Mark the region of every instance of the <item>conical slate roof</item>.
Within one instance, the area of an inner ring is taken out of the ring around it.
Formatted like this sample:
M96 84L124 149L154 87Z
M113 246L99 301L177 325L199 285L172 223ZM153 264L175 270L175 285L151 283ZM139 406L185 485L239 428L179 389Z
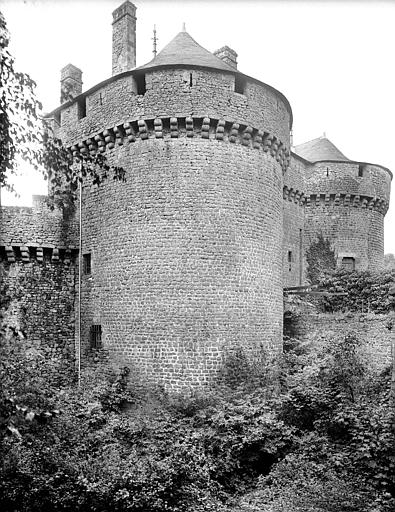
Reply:
M329 140L325 136L312 140L294 147L293 150L296 154L307 160L311 162L323 161L327 160L344 161L350 160Z
M201 46L186 32L182 31L176 35L174 39L150 62L137 68L137 70L142 70L160 66L175 65L190 65L206 67L228 71L235 72L236 70Z

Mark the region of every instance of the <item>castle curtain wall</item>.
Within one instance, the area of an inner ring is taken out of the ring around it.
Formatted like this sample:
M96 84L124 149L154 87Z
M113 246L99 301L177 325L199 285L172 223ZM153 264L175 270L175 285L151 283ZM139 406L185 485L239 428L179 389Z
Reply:
M305 234L304 210L305 196L304 192L305 188L304 178L305 174L304 164L302 160L292 155L289 167L287 169L284 176L283 199L283 222L284 226L283 237L282 259L283 263L283 284L285 287L290 286L298 286L304 284L305 268L304 256L303 249Z
M57 347L66 358L74 358L76 260L77 250L75 245L76 227L72 218L64 218L62 212L48 209L46 197L34 196L34 204L32 208L22 207L1 207L0 212L0 273L2 298L5 302L3 324L11 326L25 333L30 342L42 344L48 347Z

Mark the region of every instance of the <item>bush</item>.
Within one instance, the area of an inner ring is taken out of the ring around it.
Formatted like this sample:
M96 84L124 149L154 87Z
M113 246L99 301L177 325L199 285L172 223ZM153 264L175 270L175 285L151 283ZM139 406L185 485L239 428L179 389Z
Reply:
M350 272L340 269L332 274L327 276L321 280L320 284L322 288L329 292L346 292L347 296L339 296L325 297L318 301L319 307L324 311L358 311L380 313L387 313L391 311L391 299L389 295L389 290L395 279L395 270L389 270L378 272L358 271Z

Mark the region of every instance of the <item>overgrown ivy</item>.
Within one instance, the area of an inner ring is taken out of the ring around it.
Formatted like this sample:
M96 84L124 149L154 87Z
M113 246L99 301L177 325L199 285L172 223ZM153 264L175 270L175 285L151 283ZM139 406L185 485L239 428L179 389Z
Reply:
M317 237L316 241L312 242L306 253L307 268L306 275L310 283L316 284L325 276L336 268L336 259L334 250L331 247L330 241L327 239L320 233Z
M341 311L345 312L350 311L382 313L390 313L392 301L389 291L395 280L395 270L387 270L374 272L368 271L359 271L349 272L343 269L339 269L334 272L324 277L319 283L324 290L332 293L341 292L347 295L338 295L326 296L316 302L322 311Z

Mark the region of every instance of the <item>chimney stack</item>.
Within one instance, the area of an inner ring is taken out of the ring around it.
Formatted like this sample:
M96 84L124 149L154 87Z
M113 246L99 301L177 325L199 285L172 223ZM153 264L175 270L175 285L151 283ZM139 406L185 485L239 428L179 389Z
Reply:
M61 92L60 103L62 104L68 101L82 93L82 71L78 68L72 64L67 64L61 71Z
M227 46L224 46L214 52L214 55L222 60L227 64L236 69L237 69L237 54L234 50Z
M113 40L112 53L112 76L132 69L136 66L136 6L128 0L127 0L113 12Z

